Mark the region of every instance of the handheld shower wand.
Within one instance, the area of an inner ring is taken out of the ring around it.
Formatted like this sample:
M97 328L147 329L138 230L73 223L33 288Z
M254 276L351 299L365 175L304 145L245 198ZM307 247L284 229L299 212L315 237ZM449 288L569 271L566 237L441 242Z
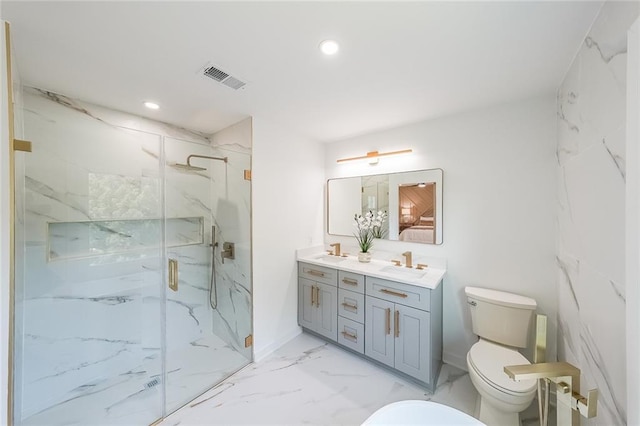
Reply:
M215 225L212 225L211 230L211 242L209 246L212 248L211 253L211 260L212 264L211 271L211 276L209 286L209 303L212 309L216 310L217 306L217 293L215 273L215 251L218 244L216 241L215 231L216 231Z

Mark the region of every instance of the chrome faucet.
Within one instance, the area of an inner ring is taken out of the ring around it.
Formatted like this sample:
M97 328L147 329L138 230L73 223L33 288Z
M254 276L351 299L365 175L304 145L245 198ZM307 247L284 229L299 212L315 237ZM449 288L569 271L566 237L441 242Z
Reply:
M504 366L504 372L511 378L517 381L521 380L544 379L556 384L557 390L556 394L557 402L557 426L569 425L576 426L580 425L579 415L588 418L595 417L597 413L597 389L590 390L587 397L580 395L580 369L566 362L553 362L521 365Z
M408 268L412 268L412 255L411 251L408 251L404 253L401 255L405 257L405 266Z
M340 243L334 243L329 245L331 246L329 247L334 247L334 252L335 256L341 256L340 245Z

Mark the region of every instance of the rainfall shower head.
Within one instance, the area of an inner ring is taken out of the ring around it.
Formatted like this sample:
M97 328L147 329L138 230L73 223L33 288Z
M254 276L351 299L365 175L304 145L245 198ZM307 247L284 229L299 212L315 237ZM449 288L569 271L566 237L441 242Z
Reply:
M208 156L192 154L187 157L186 164L178 163L173 164L172 166L178 169L188 171L202 171L207 170L206 168L197 166L193 166L191 163L191 158L199 158L217 160L224 161L226 164L229 158L225 157L220 157Z
M176 164L171 164L171 166L179 170L188 171L202 171L207 170L206 168L202 167L194 166L186 164L178 163L174 163Z

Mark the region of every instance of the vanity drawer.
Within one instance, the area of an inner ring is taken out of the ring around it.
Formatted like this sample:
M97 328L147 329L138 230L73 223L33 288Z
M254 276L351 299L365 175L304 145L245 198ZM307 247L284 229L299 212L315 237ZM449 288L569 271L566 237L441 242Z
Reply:
M357 322L364 323L364 294L362 294L340 288L338 291L338 315L352 320Z
M331 285L335 287L337 280L337 270L335 269L299 262L299 276L310 280L327 284Z
M377 298L427 311L430 311L430 302L431 290L426 288L367 276L366 279L366 294Z
M339 270L338 273L338 284L339 288L342 288L359 293L364 294L365 282L364 275L343 271Z
M364 355L364 325L360 323L342 317L338 317L338 343Z

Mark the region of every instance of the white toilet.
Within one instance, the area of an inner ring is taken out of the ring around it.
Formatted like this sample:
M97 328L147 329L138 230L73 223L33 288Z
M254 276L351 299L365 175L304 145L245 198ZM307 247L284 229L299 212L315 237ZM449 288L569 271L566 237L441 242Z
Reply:
M520 426L519 413L530 405L535 395L537 384L535 380L514 381L502 370L506 365L531 364L516 348L526 348L528 340L531 320L537 305L535 300L519 295L488 289L466 286L465 291L471 315L473 332L479 336L479 341L474 344L467 355L467 364L471 380L480 395L480 402L476 410L476 415L483 423L493 426Z

